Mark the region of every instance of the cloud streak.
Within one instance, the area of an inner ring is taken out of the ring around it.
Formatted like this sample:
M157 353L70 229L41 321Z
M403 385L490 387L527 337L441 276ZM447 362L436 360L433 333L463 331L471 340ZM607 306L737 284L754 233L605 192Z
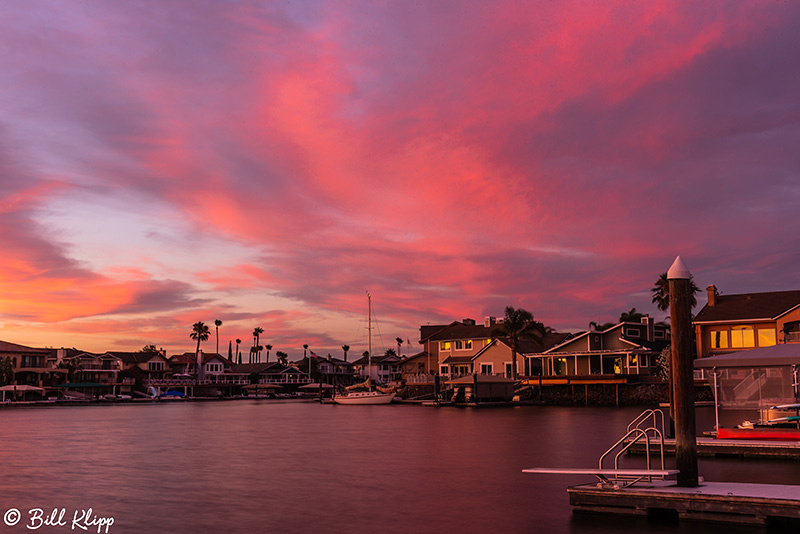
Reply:
M0 268L3 291L0 337L36 345L163 344L182 352L192 322L223 319L227 338L245 338L259 324L291 354L305 341L325 352L346 343L368 288L381 303L387 325L398 337L415 339L418 325L500 313L505 305L530 308L539 320L562 329L611 320L632 306L653 313L646 290L678 253L684 256L701 287L712 282L727 292L797 288L798 237L789 223L800 199L797 178L800 107L796 26L800 10L792 4L669 2L587 4L583 2L310 3L290 6L177 0L154 6L85 1L79 4L8 2L1 23L0 99L11 104L0 120L0 238L10 257Z

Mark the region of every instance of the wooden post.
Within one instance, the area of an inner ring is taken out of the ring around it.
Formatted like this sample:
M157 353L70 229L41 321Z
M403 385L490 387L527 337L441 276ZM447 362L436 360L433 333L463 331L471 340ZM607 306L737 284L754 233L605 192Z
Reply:
M676 466L680 471L677 478L678 487L698 487L698 481L694 396L691 313L691 275L679 255L668 272L670 305L671 351L671 379L673 395L673 410L675 426L676 448Z

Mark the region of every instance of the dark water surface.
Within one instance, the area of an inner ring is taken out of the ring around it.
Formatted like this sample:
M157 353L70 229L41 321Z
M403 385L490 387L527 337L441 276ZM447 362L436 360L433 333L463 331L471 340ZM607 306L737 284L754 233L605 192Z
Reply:
M13 528L0 523L0 532L29 532L29 509L41 508L47 516L55 509L66 509L65 526L43 526L35 532L70 532L74 512L92 508L94 515L115 518L109 532L238 533L528 533L753 532L758 530L686 523L673 525L639 519L572 514L565 488L592 478L522 474L521 469L534 466L595 467L599 456L621 436L625 427L642 409L532 407L489 409L430 408L415 406L346 406L246 400L242 401L0 409L0 514L14 508L21 510L21 521ZM727 459L701 460L700 474L713 481L800 483L800 463ZM623 466L642 466L643 458L625 458Z

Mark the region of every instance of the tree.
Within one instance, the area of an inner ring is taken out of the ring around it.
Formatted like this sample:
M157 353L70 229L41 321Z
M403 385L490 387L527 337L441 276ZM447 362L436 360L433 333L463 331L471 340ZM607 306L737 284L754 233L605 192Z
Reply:
M498 335L507 336L511 344L512 354L512 379L516 380L517 376L517 365L518 343L520 339L531 339L542 346L545 329L543 324L535 320L531 312L523 309L516 309L510 305L505 308L505 315L503 323L495 331Z
M396 338L397 348L397 355L400 356L401 354L401 346L403 343L403 342L402 338L398 337Z
M236 358L238 358L238 363L241 364L241 355L239 351L239 346L241 342L241 340L242 339L238 338L235 340L236 344Z
M160 353L160 352L156 347L155 345L149 344L151 345L146 345L139 351L142 353Z
M259 345L260 335L265 331L260 327L256 327L253 332L254 340L253 349ZM250 363L254 363L254 356L257 356L257 351L251 349L251 359Z
M347 359L347 354L350 349L350 346L346 344L341 346L342 349L344 354L344 360L346 363Z
M385 350L384 356L397 356L397 353L394 348L389 348Z
M209 327L202 322L198 322L193 325L193 329L190 335L190 338L197 341L196 354L196 360L199 356L200 344L202 342L207 341L210 335Z
M219 327L223 324L221 320L217 319L215 319L214 324L215 322L216 338L216 353L219 354Z
M280 351L276 351L276 356L279 362L283 365L287 365L288 363L288 357L287 353Z
M667 272L662 272L651 290L653 294L652 301L660 311L665 311L669 309L669 284L667 276ZM697 300L695 294L701 291L692 278L691 283L691 305L693 309L697 304Z
M0 358L0 386L6 385L10 385L14 380L14 376L13 363L10 357Z
M270 353L270 352L274 345L268 344L265 345L266 353L266 363L269 363Z
M62 360L57 366L58 369L67 369L67 382L74 382L77 374L83 370L81 363L79 358L75 357L74 358Z
M619 322L641 322L643 315L642 313L636 311L636 307L632 307L630 311L624 312L620 315Z

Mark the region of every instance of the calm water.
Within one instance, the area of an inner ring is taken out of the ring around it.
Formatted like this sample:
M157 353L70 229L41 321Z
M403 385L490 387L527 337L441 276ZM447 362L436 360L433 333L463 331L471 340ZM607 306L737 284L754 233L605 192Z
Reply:
M655 532L735 532L733 528L694 524L667 525L635 519L572 515L566 492L567 485L591 481L583 478L521 474L522 468L537 466L594 467L600 454L621 435L621 431L641 409L530 407L494 409L468 409L397 406L346 406L256 401L0 409L2 448L0 452L0 513L15 508L22 511L22 520L12 528L0 523L0 532L28 532L29 509L42 508L47 516L54 508L66 509L65 526L39 528L38 532L69 532L74 513L91 507L95 515L115 518L109 532L238 533L396 533ZM700 471L707 479L800 483L799 463L730 460L701 460ZM627 458L625 466L643 465L643 458Z

